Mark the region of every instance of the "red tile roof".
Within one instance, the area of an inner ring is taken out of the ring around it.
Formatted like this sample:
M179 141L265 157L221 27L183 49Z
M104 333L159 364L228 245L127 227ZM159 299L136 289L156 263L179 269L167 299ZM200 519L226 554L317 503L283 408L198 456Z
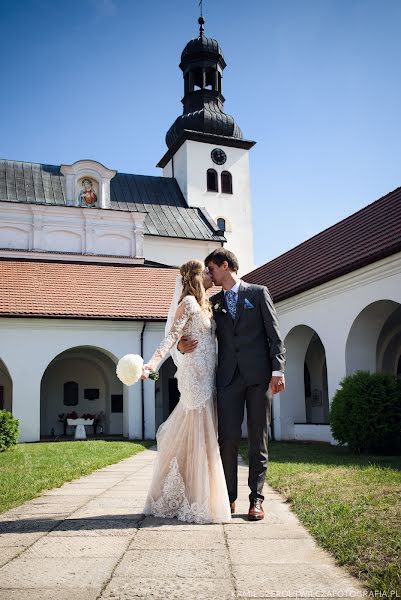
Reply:
M179 272L177 268L78 263L29 260L0 259L0 316L78 318L93 319L166 320L175 287L176 278ZM209 293L217 293L220 288L212 287Z
M278 257L244 276L245 281L267 286L275 302L288 298L379 260L395 253L401 251L401 187L397 189Z
M171 268L158 268L138 266L95 264L0 259L0 316L39 317L54 317L96 319L162 320L166 318L174 290L178 270Z

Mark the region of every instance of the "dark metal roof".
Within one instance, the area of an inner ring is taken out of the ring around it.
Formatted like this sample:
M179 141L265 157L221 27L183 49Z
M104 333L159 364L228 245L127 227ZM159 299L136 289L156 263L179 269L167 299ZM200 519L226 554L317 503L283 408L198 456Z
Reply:
M401 187L393 191L278 257L244 276L245 281L267 286L276 302L291 297L391 255L401 251Z
M184 81L183 114L177 118L167 132L166 137L166 144L170 150L182 136L184 131L195 131L207 134L218 135L235 139L243 139L243 134L233 117L224 112L224 98L221 87L222 75L223 71L226 66L221 48L215 39L205 37L203 33L204 18L200 17L198 21L200 25L200 36L189 41L183 50L179 67L183 72Z
M202 35L189 41L182 52L181 57L181 65L185 65L190 57L192 61L193 56L203 55L201 56L209 55L213 55L219 57L225 66L224 58L222 50L217 40Z
M235 121L233 117L223 112L218 103L212 98L208 102L206 97L203 106L198 110L180 115L166 133L166 144L170 149L181 136L185 130L194 131L239 139L243 139L243 135L242 131ZM204 90L204 96L208 95L208 90Z
M116 210L148 213L145 220L144 234L159 236L205 240L225 241L224 237L217 234L218 227L204 208L189 208L175 179L162 177L117 173L110 181L111 210ZM67 205L65 179L58 166L7 160L0 160L0 201L22 202L36 204Z

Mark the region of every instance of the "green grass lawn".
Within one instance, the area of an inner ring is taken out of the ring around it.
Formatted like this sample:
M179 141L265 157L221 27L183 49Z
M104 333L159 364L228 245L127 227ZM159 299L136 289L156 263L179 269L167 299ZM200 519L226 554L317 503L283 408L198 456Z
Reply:
M401 596L401 456L352 455L347 448L322 444L311 444L292 442L270 442L267 482L287 498L302 523L326 550L333 554L340 565L346 566L348 570L372 590L386 592L389 598L397 592ZM243 458L247 460L247 442L243 442L240 449Z
M87 440L85 441L26 443L18 444L0 453L0 512L7 510L39 495L45 491L59 486L66 482L88 474L107 465L112 464L137 453L155 444L155 441L121 441Z

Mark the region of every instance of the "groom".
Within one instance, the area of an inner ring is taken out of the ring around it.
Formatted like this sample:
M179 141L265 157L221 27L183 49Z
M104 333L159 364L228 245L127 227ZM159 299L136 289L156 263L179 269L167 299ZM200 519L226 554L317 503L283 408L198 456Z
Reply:
M235 513L235 502L238 493L237 462L245 403L247 408L247 416L249 459L249 471L248 484L251 491L249 495L250 504L248 516L249 520L256 521L264 518L262 503L264 499L263 490L268 461L268 428L270 423L272 395L285 390L284 368L285 364L285 350L280 334L277 316L271 297L266 287L248 284L237 278L238 261L234 254L225 248L219 248L206 257L205 263L215 285L222 286L222 291L211 298L218 343L217 393L218 423L218 438L230 503L231 513ZM193 352L198 341L182 337L178 345L179 352Z

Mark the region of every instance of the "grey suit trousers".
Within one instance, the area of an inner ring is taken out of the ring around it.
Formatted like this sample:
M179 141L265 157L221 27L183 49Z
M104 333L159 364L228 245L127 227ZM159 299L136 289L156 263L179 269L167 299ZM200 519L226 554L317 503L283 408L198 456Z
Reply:
M230 502L236 501L238 491L238 470L237 459L239 446L241 438L241 427L244 415L244 407L247 406L248 447L249 451L249 469L248 484L251 491L249 495L249 500L259 499L263 500L263 487L268 464L268 430L271 420L272 395L268 390L268 380L265 384L246 385L237 366L233 377L227 386L217 388L218 428L218 437L220 452L227 484L229 498Z

